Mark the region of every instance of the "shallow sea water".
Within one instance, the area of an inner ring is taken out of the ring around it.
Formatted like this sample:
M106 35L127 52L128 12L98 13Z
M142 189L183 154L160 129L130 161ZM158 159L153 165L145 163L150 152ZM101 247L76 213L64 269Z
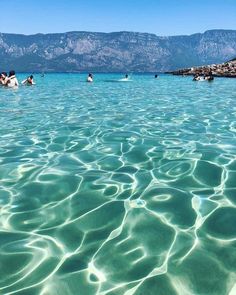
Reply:
M44 77L35 76L37 85L33 87L21 87L17 90L0 89L0 294L37 295L201 295L236 295L236 79L217 79L213 82L194 82L189 78L160 75L156 81L152 75L133 75L131 82L117 83L111 81L119 79L122 75L108 75L96 74L94 84L84 83L86 75L72 74L49 74ZM19 79L23 81L24 75L19 75Z

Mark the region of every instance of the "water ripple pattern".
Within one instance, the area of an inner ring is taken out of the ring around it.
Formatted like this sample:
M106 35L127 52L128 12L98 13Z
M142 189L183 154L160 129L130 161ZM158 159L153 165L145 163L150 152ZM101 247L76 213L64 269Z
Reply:
M37 295L205 295L236 295L236 85L233 79L217 79L213 82L192 82L191 78L164 76L154 79L152 75L134 75L129 83L114 83L122 76L96 74L94 83L84 83L86 76L81 74L49 74L44 77L36 76L37 85L33 87L21 87L17 90L0 89L0 246L0 294Z

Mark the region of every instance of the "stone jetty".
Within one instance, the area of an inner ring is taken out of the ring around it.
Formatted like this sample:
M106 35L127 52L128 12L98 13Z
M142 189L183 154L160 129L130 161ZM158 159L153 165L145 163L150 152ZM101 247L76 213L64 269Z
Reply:
M232 60L221 64L213 64L204 66L194 67L176 70L177 71L167 72L176 75L197 75L195 74L202 75L208 75L211 71L214 77L223 77L236 78L236 58Z

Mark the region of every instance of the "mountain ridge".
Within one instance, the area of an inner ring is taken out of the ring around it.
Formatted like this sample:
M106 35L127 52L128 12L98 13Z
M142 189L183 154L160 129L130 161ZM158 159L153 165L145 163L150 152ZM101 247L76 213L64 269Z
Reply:
M232 29L210 29L201 33L201 32L189 34L171 35L158 35L154 33L145 32L131 31L122 30L120 31L103 32L97 31L79 31L75 30L71 31L59 32L54 33L52 32L46 33L42 33L40 32L31 34L17 33L8 33L0 32L0 36L1 34L8 35L17 35L24 36L29 37L27 36L47 35L51 35L75 33L86 33L103 34L105 35L110 34L125 33L144 34L153 35L157 37L168 37L180 37L184 36L187 37L197 35L201 35L205 34L209 32L235 32L236 30Z
M167 36L158 36L154 34L124 31L107 33L99 32L74 31L62 33L49 33L45 34L39 33L31 35L18 34L0 33L0 70L6 70L13 68L17 71L41 71L64 72L92 71L101 72L155 72L175 70L181 68L196 66L213 63L221 63L236 57L236 30L213 29L202 33L197 33L189 35Z

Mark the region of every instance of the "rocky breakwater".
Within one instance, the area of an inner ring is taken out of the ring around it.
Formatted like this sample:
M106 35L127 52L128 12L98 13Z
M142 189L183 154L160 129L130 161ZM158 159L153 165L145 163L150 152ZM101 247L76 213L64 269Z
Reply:
M194 67L182 69L170 72L168 72L174 75L208 75L211 71L213 76L218 77L223 77L236 78L236 59L220 64L215 64L197 67Z

